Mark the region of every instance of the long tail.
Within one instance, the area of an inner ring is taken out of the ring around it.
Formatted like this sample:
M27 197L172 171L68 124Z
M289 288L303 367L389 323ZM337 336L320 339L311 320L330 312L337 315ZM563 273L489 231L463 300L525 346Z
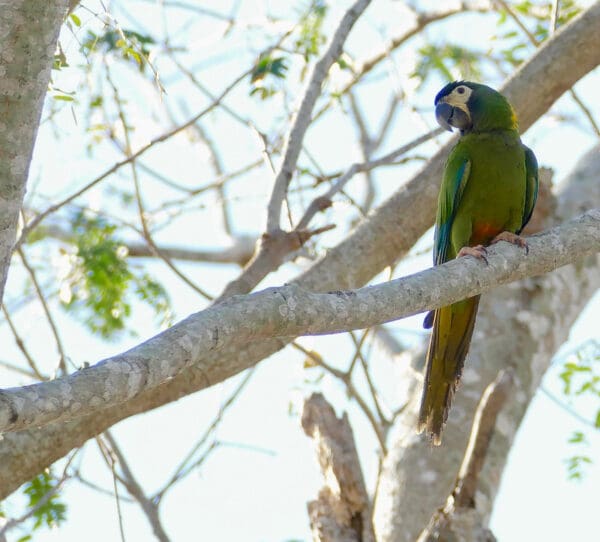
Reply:
M441 444L441 433L447 417L456 388L460 380L465 359L471 341L480 295L436 310L433 317L433 328L427 356L425 378L418 424L418 432L426 431L431 437L433 444L437 446Z

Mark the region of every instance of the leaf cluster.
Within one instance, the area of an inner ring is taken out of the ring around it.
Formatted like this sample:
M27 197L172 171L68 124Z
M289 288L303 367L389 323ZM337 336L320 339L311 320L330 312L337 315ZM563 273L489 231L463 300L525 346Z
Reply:
M33 530L36 530L45 525L50 528L58 526L66 520L66 505L60 501L60 495L57 491L58 481L54 478L49 470L45 470L25 485L24 492L28 499L28 508L34 509L33 516L34 519ZM20 539L27 540L28 538Z
M558 375L563 385L563 394L570 399L585 399L597 402L596 412L593 420L590 424L596 431L600 429L600 394L600 342L590 341L576 352L564 363L562 372ZM582 478L584 467L592 463L592 459L584 453L578 453L566 459L567 469L569 479L578 480ZM590 446L585 431L575 431L569 439L569 443L580 449Z
M89 30L81 45L82 52L87 56L95 52L112 53L116 53L119 58L134 63L142 73L147 63L146 60L150 54L150 46L156 43L153 37L131 30L124 30L108 28L103 33L99 33Z
M74 241L76 246L76 253L71 260L71 269L61 288L61 301L66 309L82 317L85 324L91 331L107 338L124 329L132 310L130 292L154 309L155 313L162 318L163 325L170 323L171 314L168 296L162 285L153 279L146 273L135 273L128 263L125 244L115 236L116 226L99 217L89 218L83 213L78 213L73 220Z

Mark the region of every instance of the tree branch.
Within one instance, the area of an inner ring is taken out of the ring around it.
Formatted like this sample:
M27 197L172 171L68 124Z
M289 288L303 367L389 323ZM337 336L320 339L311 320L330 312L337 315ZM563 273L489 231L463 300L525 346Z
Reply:
M426 166L387 200L336 247L328 251L327 255L302 277L303 285L310 289L337 288L354 288L365 283L382 270L396 262L433 224L444 163L455 142L454 137L430 159ZM600 25L600 3L597 2L559 30L556 35L535 52L506 83L502 89L516 110L521 131L525 131L569 88L600 63L600 42L597 38L597 29ZM415 202L419 202L419 212L415 213Z
M514 382L512 369L500 371L495 380L487 386L477 407L469 441L454 490L448 498L444 507L436 512L416 542L435 542L441 540L452 540L456 542L495 542L494 536L485 526L475 507L475 494L480 473L485 461L491 437L495 427L497 418L507 399Z
M125 401L170 379L205 356L213 354L224 348L240 348L249 342L267 338L333 333L369 327L447 305L462 299L483 293L498 285L547 272L600 251L600 209L594 210L549 231L529 238L529 254L524 258L522 249L507 243L499 243L488 250L488 265L470 258L461 258L410 276L353 291L326 293L314 293L293 284L235 298L200 312L125 353L109 359L64 378L0 392L0 431L13 431L54 421L74 418Z
M358 457L352 430L346 414L337 419L334 410L321 394L314 394L305 401L302 416L302 426L306 434L314 440L318 459L324 479L324 483L317 500L307 503L314 540L321 542L374 542L375 538L372 526L371 507Z

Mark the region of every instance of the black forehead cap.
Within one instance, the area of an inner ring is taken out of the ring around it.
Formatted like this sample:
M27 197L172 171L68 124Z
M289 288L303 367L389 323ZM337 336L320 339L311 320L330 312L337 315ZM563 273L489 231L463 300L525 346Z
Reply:
M437 105L438 101L443 97L448 95L457 87L461 85L470 86L468 87L472 88L467 81L456 81L449 83L439 91L437 95L435 96L434 105Z

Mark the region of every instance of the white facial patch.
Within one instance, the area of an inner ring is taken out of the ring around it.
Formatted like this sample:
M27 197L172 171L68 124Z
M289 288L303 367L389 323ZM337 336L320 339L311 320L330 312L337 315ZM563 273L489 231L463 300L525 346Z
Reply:
M470 114L466 105L473 91L472 89L465 85L458 85L446 98L446 102L451 105L460 109L468 115Z

